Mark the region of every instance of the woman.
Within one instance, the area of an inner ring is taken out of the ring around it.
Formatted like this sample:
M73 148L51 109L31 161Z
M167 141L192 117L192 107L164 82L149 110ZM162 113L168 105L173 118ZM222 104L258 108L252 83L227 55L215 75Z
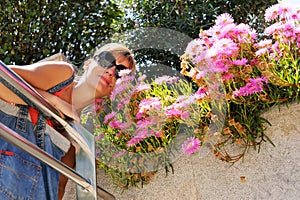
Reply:
M75 120L80 121L79 115L82 110L93 102L95 98L100 98L110 95L113 89L118 76L119 71L125 69L135 70L135 62L131 54L130 50L123 45L116 43L110 43L96 50L93 56L84 63L84 73L78 82L74 80L74 69L70 63L59 61L46 61L24 66L18 66L14 65L8 66L32 86L55 107L64 114L66 120ZM15 199L19 198L30 199L62 199L67 178L63 176L59 177L59 173L49 167L46 167L36 159L22 151L0 138L0 148L1 152L11 152L15 156L0 155L0 170L8 177L7 181L0 177L0 199ZM2 102L8 102L14 105L8 105L9 109L18 109L16 116L8 114L2 108L0 112L0 122L7 125L27 139L33 142L58 159L60 159L69 166L74 167L75 163L75 148L71 146L65 154L56 145L52 143L46 132L44 141L39 141L36 135L40 135L36 132L41 128L34 128L40 126L42 117L35 109L29 108L23 100L0 83L0 98ZM22 171L23 163L27 163L32 167ZM25 123L18 123L21 121L25 119ZM49 120L47 123L53 126ZM21 131L26 126L26 130Z

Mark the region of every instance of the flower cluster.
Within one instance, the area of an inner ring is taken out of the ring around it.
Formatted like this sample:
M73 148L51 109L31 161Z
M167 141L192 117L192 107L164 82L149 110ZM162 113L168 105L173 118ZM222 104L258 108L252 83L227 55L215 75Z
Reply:
M190 155L196 152L200 152L205 148L212 150L217 157L225 161L233 163L242 158L251 146L256 147L266 140L272 142L265 133L269 121L262 117L261 113L272 106L291 101L298 100L299 93L300 39L300 29L299 25L300 11L283 4L276 4L266 10L265 19L270 25L261 37L247 24L235 24L231 15L225 13L217 17L215 24L209 29L200 31L199 36L188 44L185 54L181 58L181 74L188 77L188 81L168 76L158 77L154 80L146 81L145 76L141 75L137 80L123 71L110 98L95 101L95 117L93 118L95 126L96 153L99 166L109 173L116 184L123 188L134 185L138 182L147 183L158 169L162 167L168 171L179 152ZM239 151L231 152L228 146L237 145Z
M199 90L195 93L192 84L185 80L177 77L162 76L148 82L142 74L136 81L135 76L123 75L117 82L114 90L109 99L97 99L94 106L96 114L94 118L95 130L96 154L99 166L103 168L113 177L115 181L120 187L125 188L138 182L147 183L154 172L161 168L168 170L172 163L175 154L182 152L189 154L197 152L200 147L200 140L194 137L194 131L198 125L200 120L201 112L208 112L204 109L197 105L205 95L205 89Z
M227 13L218 16L214 25L210 29L201 31L198 38L194 40L188 45L185 53L182 57L182 73L187 76L191 77L193 81L199 87L211 87L211 82L216 82L216 80L211 78L208 74L214 73L224 87L225 94L227 102L227 111L223 129L218 135L218 140L214 146L215 155L220 158L229 162L234 162L243 157L247 149L251 146L256 146L266 139L270 140L265 134L267 121L260 116L262 112L271 106L298 99L299 77L299 59L300 31L299 22L300 12L284 4L276 4L267 9L265 15L265 20L272 24L265 29L263 38L258 38L258 34L249 26L245 24L235 24L233 18ZM235 155L230 155L226 146L233 143L241 147L242 152ZM208 98L212 94L207 94Z

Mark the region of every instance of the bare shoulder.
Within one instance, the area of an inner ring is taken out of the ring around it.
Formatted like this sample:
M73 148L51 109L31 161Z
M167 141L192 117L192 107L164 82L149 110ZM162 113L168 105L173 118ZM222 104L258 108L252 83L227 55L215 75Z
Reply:
M56 85L61 82L66 80L73 76L73 75L75 71L73 67L70 63L63 61L44 61L28 65L10 65L9 67L13 70L19 75L26 81L34 87L35 87L39 89L46 90Z
M56 72L56 75L62 74L67 76L68 77L73 74L75 70L74 70L73 66L69 63L64 61L45 61L43 62L39 62L31 65L31 66L33 69L34 70L44 71L51 72L51 71Z

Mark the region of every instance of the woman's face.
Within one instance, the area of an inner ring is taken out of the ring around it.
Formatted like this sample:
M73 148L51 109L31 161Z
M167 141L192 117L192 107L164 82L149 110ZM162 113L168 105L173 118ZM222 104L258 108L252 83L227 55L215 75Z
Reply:
M117 77L115 76L122 65L128 69L130 69L130 63L127 57L123 55L113 54L112 54L115 59L115 63L109 68L102 66L101 65L96 59L92 59L87 70L86 79L87 82L90 86L95 88L95 98L99 98L110 95L115 85ZM117 68L116 65L120 65Z

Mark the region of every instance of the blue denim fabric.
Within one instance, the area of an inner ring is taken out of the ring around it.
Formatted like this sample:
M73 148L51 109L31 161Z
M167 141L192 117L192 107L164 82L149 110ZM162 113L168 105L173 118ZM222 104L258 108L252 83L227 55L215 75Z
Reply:
M0 149L14 153L14 155L8 155L0 154L0 199L3 200L31 200L29 199L38 200L51 199L56 200L58 196L58 192L59 172L46 165L30 155L0 137ZM36 139L33 126L27 118L18 117L9 115L0 110L0 121L8 127L16 132L34 144L36 143ZM53 156L57 159L60 160L64 153L52 143L49 135L45 133L44 141L45 139L45 151ZM46 174L42 172L46 170ZM26 113L24 113L24 117L25 117ZM44 167L45 170L41 169Z

